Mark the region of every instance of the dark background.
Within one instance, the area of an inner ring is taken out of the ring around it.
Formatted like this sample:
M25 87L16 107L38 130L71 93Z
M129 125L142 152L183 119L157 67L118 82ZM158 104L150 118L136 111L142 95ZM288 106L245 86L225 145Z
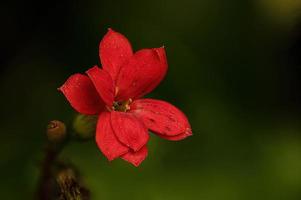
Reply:
M46 139L45 128L49 120L56 119L71 122L75 114L63 96L56 90L71 74L84 71L95 64L99 64L98 51L99 42L109 27L126 35L132 43L134 49L166 46L169 65L169 73L161 85L152 93L151 97L167 100L183 110L190 119L194 136L179 142L171 142L152 136L148 157L140 167L136 168L120 160L109 163L96 147L94 141L83 143L73 143L65 149L62 156L72 161L79 167L92 194L93 199L168 200L196 199L211 200L301 200L301 106L300 83L301 73L301 2L294 0L187 0L183 1L169 0L159 0L145 1L137 0L119 1L83 0L23 1L11 0L0 5L0 56L1 60L0 99L1 120L0 131L0 199L32 199L37 181L39 162Z

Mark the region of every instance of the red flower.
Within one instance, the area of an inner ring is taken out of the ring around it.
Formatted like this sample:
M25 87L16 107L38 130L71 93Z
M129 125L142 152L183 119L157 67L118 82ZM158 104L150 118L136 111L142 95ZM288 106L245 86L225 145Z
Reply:
M148 151L146 145L149 138L148 129L166 140L181 140L192 134L190 125L186 117L179 109L168 103L160 100L150 99L140 99L145 95L153 90L165 76L167 69L167 61L164 47L149 49L143 49L133 53L131 45L125 36L110 29L100 43L99 52L102 68L95 66L85 72L88 75L76 74L72 75L59 89L65 96L70 103L72 107L80 113L90 115L99 115L96 130L96 142L99 148L102 152L110 161L119 157L137 166L146 158Z

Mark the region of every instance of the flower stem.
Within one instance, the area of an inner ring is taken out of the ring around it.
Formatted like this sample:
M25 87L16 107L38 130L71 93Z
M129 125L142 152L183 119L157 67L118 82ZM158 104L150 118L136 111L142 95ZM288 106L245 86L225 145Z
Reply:
M44 153L45 151L44 158L41 164L40 173L36 195L36 200L90 200L90 195L89 190L82 186L78 172L74 165L70 164L66 164L63 160L59 160L60 153L64 148L70 141L71 137L67 135L62 131L61 127L57 127L53 126L53 120L48 127L47 131L47 135L49 140L45 148ZM58 123L54 124L60 126L65 126L62 122ZM59 134L63 136L61 139ZM65 132L66 131L65 127L64 128ZM55 135L55 137L52 136ZM55 138L55 140L52 139Z
M51 200L54 198L52 197L54 185L53 177L54 173L54 169L53 169L57 158L59 154L62 150L64 146L67 143L64 143L58 146L50 142L47 143L45 150L44 149L45 153L44 159L41 166L40 177L38 186L37 197L38 200Z

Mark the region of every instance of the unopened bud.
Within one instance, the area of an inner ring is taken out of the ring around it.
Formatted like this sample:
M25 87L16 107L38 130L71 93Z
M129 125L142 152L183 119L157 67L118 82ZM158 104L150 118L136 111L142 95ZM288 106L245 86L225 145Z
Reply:
M50 121L47 127L47 136L49 140L49 141L54 142L60 142L64 140L66 136L66 127L64 123L60 121L56 120L52 120L54 121Z
M90 139L90 138L94 137L96 129L97 117L97 116L84 115L78 114L80 115L77 115L73 123L73 128L78 137L82 139Z

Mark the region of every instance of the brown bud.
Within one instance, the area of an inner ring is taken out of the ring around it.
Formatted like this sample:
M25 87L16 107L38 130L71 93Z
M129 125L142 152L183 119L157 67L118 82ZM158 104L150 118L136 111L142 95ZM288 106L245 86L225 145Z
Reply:
M54 121L50 121L47 127L47 136L49 140L49 141L54 142L60 142L64 140L66 136L66 127L64 123L60 121L56 120L52 120Z

